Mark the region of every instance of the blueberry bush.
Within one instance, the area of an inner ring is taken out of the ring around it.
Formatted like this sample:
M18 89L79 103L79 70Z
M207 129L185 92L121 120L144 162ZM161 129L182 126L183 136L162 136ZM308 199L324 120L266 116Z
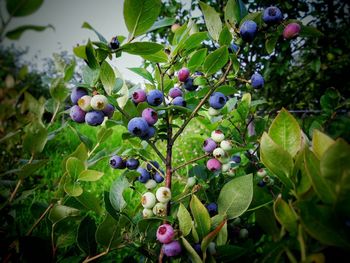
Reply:
M162 6L160 0L124 0L124 20L130 35L114 37L109 41L85 21L83 27L96 33L97 39L75 47L73 51L77 58L84 61L81 82L72 82L76 61L67 64L57 63L57 76L50 85L50 99L36 99L26 92L18 103L17 114L22 121L21 128L6 135L0 142L13 150L17 144L23 157L14 169L2 172L2 176L9 186L3 185L1 213L4 233L4 251L0 255L4 262L31 261L86 262L272 262L323 262L348 255L350 244L350 212L348 204L350 200L350 146L345 139L329 137L322 129L322 124L304 133L300 121L284 108L279 109L276 116L260 113L268 102L262 93L266 85L263 72L258 68L251 72L254 63L246 59L244 51L262 40L268 53L272 54L279 40L292 46L296 38L314 38L322 35L317 29L296 20L285 20L281 8L270 6L261 11L248 12L241 0L228 0L221 14L204 1L198 4L205 22L205 28L199 31L194 21L190 19L181 25L171 26L171 33L165 44L145 40L142 36L171 25L167 19L158 19ZM111 59L123 59L124 52L144 58L144 67L129 69L144 78L146 84L129 86L111 63ZM340 107L340 95L333 91L328 91L323 103ZM49 165L55 167L39 187L34 175ZM59 145L58 138L69 132L80 140L74 147L71 142ZM32 223L25 231L21 227L27 218L21 218L20 213L27 209L32 215ZM54 148L60 157L52 163L49 148ZM49 192L43 201L38 191L40 187ZM51 113L48 121L43 117L46 112ZM8 143L16 137L15 145ZM27 200L33 200L27 208Z

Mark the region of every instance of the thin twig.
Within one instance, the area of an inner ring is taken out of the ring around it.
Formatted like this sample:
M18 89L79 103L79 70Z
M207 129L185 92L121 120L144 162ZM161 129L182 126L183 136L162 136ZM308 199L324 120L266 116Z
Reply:
M173 168L173 170L171 171L175 172L175 171L184 167L199 160L203 159L211 155L210 153L206 153L206 154L195 158L188 161L182 164L177 167Z
M50 204L47 208L42 214L36 221L27 233L26 235L29 236L31 235L33 231L36 227L41 221L49 211L50 211L54 204L52 203L50 203Z

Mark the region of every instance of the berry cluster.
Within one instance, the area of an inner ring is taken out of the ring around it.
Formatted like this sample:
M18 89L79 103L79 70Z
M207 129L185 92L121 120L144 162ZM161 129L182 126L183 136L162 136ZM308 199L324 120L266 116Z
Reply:
M163 217L166 216L167 212L167 204L171 199L171 192L169 188L165 187L159 187L157 190L155 195L151 192L147 192L143 194L141 199L141 203L144 208L142 212L144 218L148 218L154 216L154 215Z
M258 181L258 186L263 187L266 185L268 186L272 186L274 184L274 180L269 176L267 174L266 170L263 168L262 168L257 171L257 176L261 178L259 182Z
M227 98L223 93L219 92L215 92L210 96L209 101L209 105L208 114L211 116L215 116L220 114L220 110L224 107L227 101Z
M109 161L110 166L115 169L123 169L127 168L131 170L135 170L139 167L139 163L140 164L138 159L132 158L126 159L121 157L117 155L115 155L111 157Z
M164 180L164 171L160 169L158 162L154 161L152 161L148 163L147 162L146 169L141 167L138 168L137 171L140 175L138 178L138 181L144 184L146 184L145 185L147 189L151 189L155 188L157 184L162 183Z
M70 116L72 120L78 123L86 122L88 124L92 126L96 126L100 125L104 121L104 117L112 118L115 109L113 105L109 104L106 96L97 94L92 96L88 95L87 90L81 87L77 87L72 90L71 96L71 100L74 105L70 109Z
M222 172L226 172L234 174L234 169L230 168L232 163L237 164L241 162L240 156L236 155L229 157L229 153L232 149L232 145L229 140L225 140L225 136L223 132L219 130L216 130L211 133L211 138L206 139L203 144L203 150L207 153L211 153L214 158L209 159L207 162L207 168L211 171L215 172L221 170Z
M165 255L169 257L172 257L177 256L181 253L182 249L179 241L178 240L174 240L175 234L175 232L173 228L170 224L162 224L162 225L158 227L156 235L159 242L163 244L162 246L162 250Z

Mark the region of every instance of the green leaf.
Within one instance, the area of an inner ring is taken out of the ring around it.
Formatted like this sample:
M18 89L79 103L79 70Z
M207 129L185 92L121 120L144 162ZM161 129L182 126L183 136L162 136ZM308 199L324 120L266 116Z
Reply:
M190 50L197 47L199 45L205 40L209 38L208 37L207 32L198 32L189 36L183 44L181 49L179 50Z
M226 46L222 46L222 47L209 54L206 58L204 64L204 71L206 75L210 75L215 73L219 70L225 66L229 58L228 54L228 50Z
M264 132L260 141L260 156L261 160L265 166L281 180L283 184L285 184L288 188L292 188L292 183L289 178L292 172L293 166L293 160L290 154L272 140L266 132Z
M121 47L123 51L129 53L129 54L140 55L150 55L156 53L161 50L163 49L163 45L151 42L132 42L134 43L129 43L124 45Z
M35 12L40 8L43 3L44 0L6 0L6 8L8 12L11 16L18 17L27 16Z
M227 26L224 26L220 34L219 38L219 42L220 46L227 45L225 46L229 46L230 45L232 40L232 36Z
M97 243L107 248L112 248L116 246L122 242L123 238L121 234L121 229L119 223L119 219L118 221L114 219L111 215L107 214L106 218L104 220L97 228L95 236Z
M216 228L203 238L202 242L201 243L201 249L203 253L203 258L204 262L206 258L206 251L208 247L209 244L214 240L221 230L226 223L227 221L225 218Z
M106 39L97 31L88 23L86 22L84 22L82 26L82 28L85 28L93 31L98 37L101 42L108 43Z
M273 241L277 241L280 237L280 230L277 224L274 213L271 206L264 206L255 211L256 221L258 226L267 234L271 236Z
M104 174L105 173L93 170L83 170L79 175L79 176L78 180L83 181L96 181L100 179Z
M269 129L269 133L268 134L273 141L280 146L286 151L293 157L294 157L301 147L301 143L302 139L301 136L301 130L298 123L294 117L286 110L283 108L281 110L273 121Z
M103 61L101 65L100 75L100 79L104 88L105 92L110 96L112 93L113 87L114 89L116 82L116 78L113 69L109 64L108 62L104 61Z
M197 253L188 241L182 236L180 237L182 242L182 243L186 250L188 256L191 261L191 262L196 263L203 263L203 262Z
M33 174L38 171L38 170L48 162L47 160L36 160L31 163L28 163L21 167L17 173L19 178L22 179L23 179Z
M100 204L100 200L96 195L96 194L85 191L80 195L74 198L89 211L89 210L94 211L97 215L101 215L103 211L103 210Z
M179 223L179 227L181 232L184 237L188 235L191 231L192 225L192 219L190 214L186 208L182 203L180 203L179 208L177 215Z
M50 25L44 26L30 25L26 25L20 26L6 33L6 37L12 40L18 40L22 35L25 31L31 30L39 32L46 30L48 28L50 28L54 30L54 28L53 26L49 24Z
M123 11L125 23L130 34L129 39L141 35L146 32L150 29L156 20L160 12L161 8L161 0L124 0L124 7Z
M154 80L152 74L144 68L128 68L128 69L137 74L141 76L153 84L154 84Z
M127 179L125 177L121 176L120 176L113 182L111 186L109 195L110 201L114 209L120 212L125 208L126 204L126 203L123 197L123 193L125 189L129 187L129 183Z
M41 124L36 122L34 122L28 125L25 129L25 134L23 138L23 148L24 150L32 155L42 152L45 146L47 141L48 133L47 129Z
M211 224L210 217L208 211L198 198L194 195L193 195L191 200L190 203L190 207L195 224L195 227L197 231L200 240L201 240L209 233Z
M73 77L74 76L74 72L76 64L76 62L74 58L73 59L70 64L66 65L64 69L64 80L65 82L69 82Z
M253 177L251 173L247 175L238 177L230 181L224 185L220 192L218 199L218 210L219 214L226 215L228 219L232 219L237 217L244 213L248 208L252 200L253 194Z
M84 45L79 45L73 48L73 52L76 56L85 60L87 60L86 51L86 46Z
M89 40L85 48L85 52L87 57L87 61L90 68L94 70L98 69L100 67L95 54L95 51L90 40Z
M349 249L350 245L349 239L343 226L343 224L336 221L334 216L334 212L332 208L327 206L318 205L313 203L303 201L305 202L299 202L298 206L300 210L300 216L301 222L310 236L324 244L332 246L344 247Z
M153 54L147 55L141 55L144 60L157 63L166 63L168 60L168 55L162 50L159 51Z
M109 128L101 127L97 134L97 142L101 144L102 143L106 141L113 133L113 129L111 128Z
M312 26L307 26L301 25L301 28L299 36L302 37L320 37L324 36L324 34L316 28Z
M275 201L274 204L273 209L274 207L274 213L276 218L279 222L292 236L296 236L298 228L297 225L297 217L295 213L291 207L282 199L281 195L279 195Z
M190 59L187 65L188 68L192 71L198 69L203 63L205 59L207 52L207 48L202 48L204 49L200 49L193 54Z
M76 149L75 151L65 158L63 159L62 164L62 170L66 170L66 166L67 160L71 157L75 157L79 159L79 160L86 161L88 157L88 152L87 148L85 144L81 143Z
M219 246L225 245L227 243L228 237L227 223L226 221L224 225L221 229L217 236L216 241L216 245Z
M240 22L240 27L245 21L249 20L252 20L257 23L258 26L261 26L262 22L262 12L255 12L253 13L249 13L242 18Z
M62 78L56 78L52 80L50 87L50 93L53 99L60 103L64 102L64 101L67 97L69 95L69 91L66 86Z
M80 196L83 192L83 190L79 183L75 182L74 183L71 179L67 178L64 184L64 191L70 196L76 197Z
M313 129L312 146L313 151L319 160L320 159L321 159L324 153L330 146L334 144L335 141L331 138L325 134L320 131L316 129L314 131Z
M149 32L153 31L157 29L173 25L176 21L176 19L174 18L170 18L166 17L162 19L156 21L148 31Z
M306 148L304 152L304 162L306 174L309 178L313 187L314 190L318 196L323 202L327 204L331 204L335 202L336 198L336 195L334 191L331 187L331 185L329 181L321 175L320 166L320 162L317 158L313 152Z
M71 180L76 180L81 172L84 170L85 170L85 166L84 162L79 159L75 157L69 157L66 163L66 170L71 178L73 179Z
M218 42L220 33L222 29L222 23L220 17L220 15L216 12L214 8L208 5L203 2L199 2L200 7L204 16L206 26L211 37L217 42Z
M78 131L78 130L71 126L69 126L72 130L78 137L81 142L89 149L91 150L93 146L93 143L91 139Z
M54 224L68 217L75 216L79 216L80 214L80 210L70 207L62 205L54 205L49 214L49 220Z
M244 4L241 0L228 0L226 5L224 11L225 22L229 24L234 26L236 24L240 23L241 19L247 14L247 10Z
M78 246L81 251L88 255L95 255L96 253L97 248L97 244L95 240L95 233L97 228L96 225L95 220L88 215L81 221L81 222L78 228L76 240Z
M276 45L279 38L279 35L274 35L272 36L267 38L265 42L265 48L268 54L272 54L272 53L274 50Z

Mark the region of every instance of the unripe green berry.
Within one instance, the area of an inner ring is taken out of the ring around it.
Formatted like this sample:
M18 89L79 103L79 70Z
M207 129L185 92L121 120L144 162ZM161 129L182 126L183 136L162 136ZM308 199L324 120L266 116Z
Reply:
M267 174L265 169L263 168L259 169L257 172L257 176L258 176L262 178L266 176Z
M141 202L143 207L146 208L150 209L153 208L156 202L156 199L153 193L149 192L146 192L146 193L142 195Z
M232 145L230 141L226 140L222 140L224 141L221 141L220 146L224 151L230 151L232 149Z
M171 192L169 188L165 187L161 187L157 189L156 193L156 197L159 202L164 203L168 203L166 202L170 201L171 197Z
M216 116L220 114L220 110L215 109L211 107L208 109L208 112L209 116Z
M213 156L217 159L221 159L219 158L225 157L225 151L221 148L220 147L216 148L213 152Z
M222 164L222 169L221 167L222 171L223 172L228 172L231 167L231 164L229 163L226 163Z
M166 216L167 212L167 208L166 204L162 203L156 203L152 210L155 215L158 216L162 217Z
M149 218L153 216L154 215L151 209L145 208L144 208L142 212L143 218Z
M108 103L108 99L103 95L97 95L93 96L90 103L92 108L95 110L103 110L107 107Z
M242 239L246 239L247 238L249 233L247 229L246 228L242 228L241 230L240 228L239 237Z
M157 182L155 180L151 179L150 179L145 183L145 187L149 190L150 190L154 189L157 185Z
M196 183L196 178L194 177L189 177L187 180L187 185L186 183L187 187L193 187Z
M88 95L85 95L81 97L78 101L78 106L83 110L86 112L90 111L92 109L91 105L91 101L92 97Z
M216 130L211 133L211 137L214 141L219 143L224 140L225 136L220 130Z

